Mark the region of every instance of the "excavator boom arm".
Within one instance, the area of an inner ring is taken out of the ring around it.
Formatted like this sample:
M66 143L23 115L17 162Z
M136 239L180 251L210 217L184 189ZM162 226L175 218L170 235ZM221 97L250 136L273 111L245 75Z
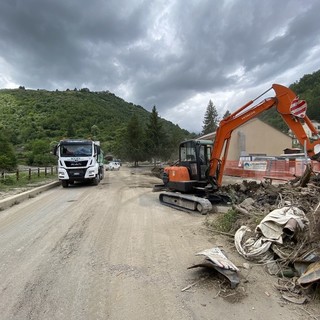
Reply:
M311 159L315 159L319 161L320 147L320 138L317 131L310 120L307 116L303 117L305 122L311 131L316 136L316 140L312 142L308 137L301 122L300 118L293 114L291 109L293 101L297 98L294 92L288 88L278 84L273 84L271 88L255 99L250 101L226 118L221 121L217 130L214 143L211 154L209 176L209 181L219 187L221 186L224 168L227 158L230 140L232 131L258 115L275 106L283 119L299 141L301 145L305 146L306 151ZM254 104L255 101L271 89L275 90L275 96L264 100L258 104Z

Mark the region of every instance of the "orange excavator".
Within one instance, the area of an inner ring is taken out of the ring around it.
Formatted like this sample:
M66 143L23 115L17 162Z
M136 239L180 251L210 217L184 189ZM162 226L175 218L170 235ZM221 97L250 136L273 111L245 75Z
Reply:
M228 200L228 196L221 194L217 192L221 186L224 169L227 158L230 140L233 130L267 110L274 107L279 112L285 122L304 148L310 159L320 161L320 135L306 114L306 102L299 99L292 90L284 86L277 84L273 84L271 88L249 102L221 121L217 130L214 141L204 140L192 140L181 142L179 149L179 161L177 165L166 167L163 173L163 180L164 186L168 191L160 193L159 199L162 204L178 209L190 212L198 212L205 214L212 209L212 203L224 202ZM258 103L257 100L272 89L275 91L275 96L267 98ZM308 127L312 134L312 138L308 137L303 126L304 122Z

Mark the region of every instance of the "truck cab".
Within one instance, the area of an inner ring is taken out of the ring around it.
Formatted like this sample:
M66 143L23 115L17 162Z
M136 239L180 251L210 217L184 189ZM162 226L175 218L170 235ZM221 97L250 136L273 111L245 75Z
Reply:
M89 181L96 185L98 185L104 174L103 165L103 153L100 147L99 141L73 139L65 139L67 140L62 140L54 147L54 153L58 158L58 177L61 182L63 187L65 188L77 181Z

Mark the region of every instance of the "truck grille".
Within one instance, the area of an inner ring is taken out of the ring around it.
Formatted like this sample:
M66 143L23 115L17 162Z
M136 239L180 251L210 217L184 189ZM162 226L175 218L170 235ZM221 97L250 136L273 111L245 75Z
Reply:
M89 161L85 160L83 161L65 161L65 163L66 167L70 168L77 167L86 167L88 162Z
M67 172L69 176L69 178L76 179L83 179L85 175L86 171L86 169L68 169Z

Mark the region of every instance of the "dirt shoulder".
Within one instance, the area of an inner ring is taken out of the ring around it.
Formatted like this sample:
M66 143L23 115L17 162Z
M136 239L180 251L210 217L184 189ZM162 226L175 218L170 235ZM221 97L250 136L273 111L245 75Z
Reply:
M20 194L24 192L32 190L38 187L46 185L58 180L55 178L51 178L53 179L49 179L33 183L28 184L28 185L21 187L7 187L7 190L0 190L0 200L1 200Z

